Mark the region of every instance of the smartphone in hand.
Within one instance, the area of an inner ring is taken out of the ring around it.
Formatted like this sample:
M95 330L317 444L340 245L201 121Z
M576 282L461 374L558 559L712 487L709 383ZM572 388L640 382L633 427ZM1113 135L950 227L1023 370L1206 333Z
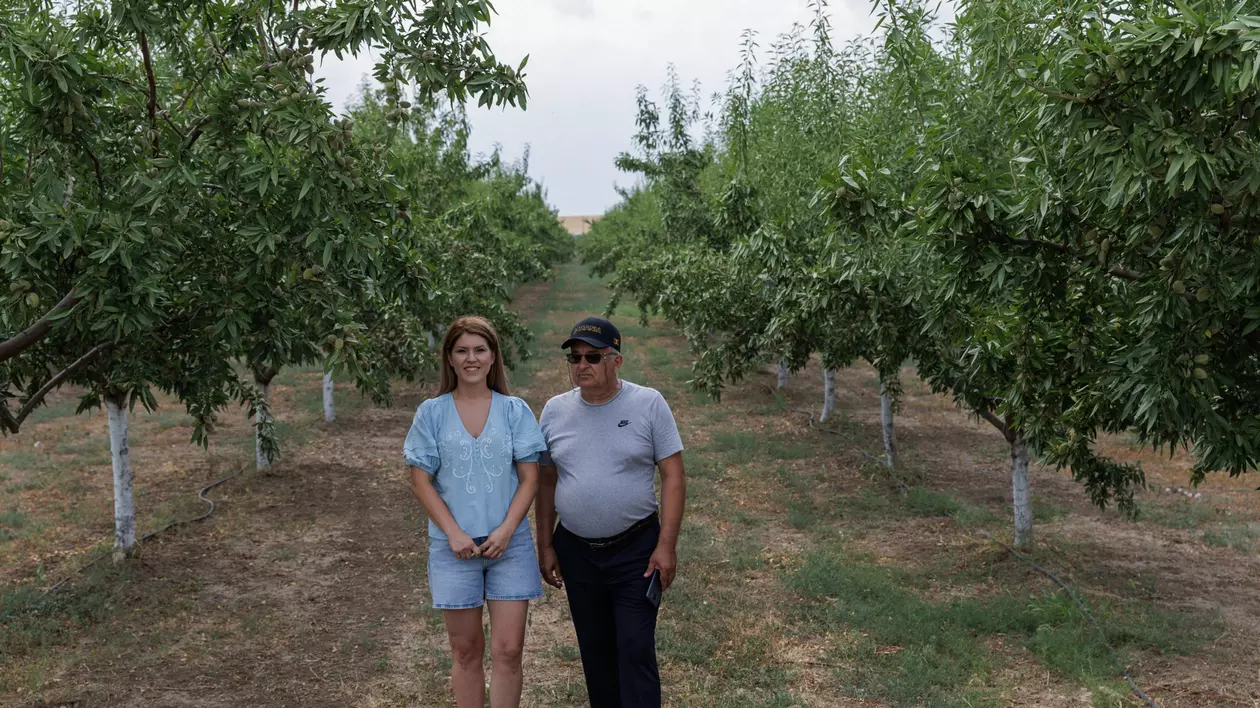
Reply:
M655 607L659 607L662 597L662 591L660 579L660 571L656 570L651 574L646 594L646 597Z

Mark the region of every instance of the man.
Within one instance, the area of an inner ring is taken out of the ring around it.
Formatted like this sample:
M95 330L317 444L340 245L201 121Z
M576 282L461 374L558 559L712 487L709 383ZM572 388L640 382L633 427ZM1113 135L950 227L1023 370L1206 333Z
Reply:
M558 588L567 582L567 596L579 644L591 708L658 708L662 701L655 647L657 603L648 597L650 586L669 589L676 572L676 548L685 502L685 479L682 458L683 446L670 408L658 391L619 379L621 339L618 329L605 319L590 317L576 324L561 348L568 350L569 373L577 388L552 398L543 409L540 422L549 449L540 461L541 483L535 504L540 568L544 581ZM659 513L654 484L657 467L662 479Z

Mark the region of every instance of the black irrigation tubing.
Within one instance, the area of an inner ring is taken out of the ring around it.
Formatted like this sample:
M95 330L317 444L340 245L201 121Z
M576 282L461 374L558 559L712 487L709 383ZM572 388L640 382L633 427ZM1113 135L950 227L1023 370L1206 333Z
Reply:
M1129 686L1132 692L1150 708L1159 708L1159 704L1138 686L1121 660L1117 652L1108 640L1105 632L1077 593L1064 581L1054 573L1039 565L1029 557L984 530L978 531L993 542L1001 546L1017 558L1058 585L1074 602L1083 615L1087 618L1096 630L1103 644L1107 648L1116 667Z
M172 528L206 519L212 515L216 508L216 503L204 495L209 491L233 479L242 474L245 468L243 466L232 473L198 490L198 498L210 506L206 512L198 516L172 522L137 539L136 544L141 543ZM99 553L86 563L77 568L59 581L46 589L40 594L41 598L48 596L79 574L91 567L113 553L114 549L110 548ZM7 615L0 618L4 621L16 619L17 615Z

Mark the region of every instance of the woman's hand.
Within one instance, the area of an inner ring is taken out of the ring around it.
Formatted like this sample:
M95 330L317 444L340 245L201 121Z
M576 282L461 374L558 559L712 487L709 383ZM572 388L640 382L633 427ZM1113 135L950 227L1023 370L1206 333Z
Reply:
M493 531L487 538L487 539L478 549L483 557L492 560L500 558L503 554L508 546L515 530L514 528L507 528L500 526Z
M451 549L455 556L460 559L469 559L478 555L479 549L470 536L461 530L454 533L448 534L448 542Z

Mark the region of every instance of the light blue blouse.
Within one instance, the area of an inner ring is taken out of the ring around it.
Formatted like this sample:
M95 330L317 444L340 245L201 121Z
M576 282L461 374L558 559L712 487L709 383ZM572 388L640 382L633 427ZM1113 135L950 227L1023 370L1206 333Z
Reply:
M420 468L431 475L436 489L460 528L471 537L487 536L503 522L519 483L514 461L536 462L546 445L539 426L527 403L521 399L494 392L485 426L480 436L474 437L468 433L457 411L452 395L448 393L425 401L418 407L404 445L404 455L408 465ZM431 538L447 538L440 528L430 519L429 532ZM522 519L521 526L527 525L528 519Z

